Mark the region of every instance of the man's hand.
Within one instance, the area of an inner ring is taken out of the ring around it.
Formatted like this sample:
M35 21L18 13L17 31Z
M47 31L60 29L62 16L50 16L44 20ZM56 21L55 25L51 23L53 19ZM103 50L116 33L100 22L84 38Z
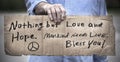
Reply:
M65 20L66 16L66 12L64 8L61 4L50 4L43 2L42 2L38 4L35 9L35 13L41 15L39 14L43 14L47 13L49 17L50 20L56 23L60 23L61 21Z

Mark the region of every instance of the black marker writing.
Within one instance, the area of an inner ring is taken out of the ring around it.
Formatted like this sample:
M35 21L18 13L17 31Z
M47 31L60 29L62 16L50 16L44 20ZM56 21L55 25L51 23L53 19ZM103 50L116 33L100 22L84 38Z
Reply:
M22 28L26 29L24 28L38 28L36 29L41 30L42 26L43 28L43 23L31 23L28 21L29 22L20 23L17 21L13 22L12 22L10 26L9 31L18 29Z
M25 35L21 35L18 31L15 36L15 34L12 34L12 41L13 43L16 38L17 41L22 40L26 42L28 38L29 39L38 39L33 35L35 34Z
M105 43L105 39L103 42L94 40L90 40L88 43L88 48L90 48L92 46L101 46L101 48L103 48Z
M80 41L82 42L68 40L66 42L66 48L72 47L83 46L85 45L85 41Z

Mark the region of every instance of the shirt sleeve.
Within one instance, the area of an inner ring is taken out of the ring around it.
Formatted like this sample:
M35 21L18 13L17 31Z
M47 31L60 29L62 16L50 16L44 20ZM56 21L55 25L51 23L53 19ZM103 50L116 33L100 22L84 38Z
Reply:
M104 16L107 15L106 2L105 0L101 0L100 3L100 14L98 14Z
M45 0L25 0L26 8L27 6L27 11L29 14L30 15L34 15L34 9L37 4L43 1L46 2L48 1Z

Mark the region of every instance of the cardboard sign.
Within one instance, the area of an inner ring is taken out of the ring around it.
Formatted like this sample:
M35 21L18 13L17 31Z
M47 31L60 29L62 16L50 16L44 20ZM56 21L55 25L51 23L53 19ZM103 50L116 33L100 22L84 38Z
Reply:
M112 16L67 16L66 20L61 22L61 24L55 24L55 23L50 21L48 17L49 16L37 16L19 15L8 15L10 16L5 16L4 21L4 34L5 46L5 50L6 54L13 55L56 55L54 56L61 55L73 55L71 56L78 55L90 55L94 54L101 55L115 55L115 33L113 25Z

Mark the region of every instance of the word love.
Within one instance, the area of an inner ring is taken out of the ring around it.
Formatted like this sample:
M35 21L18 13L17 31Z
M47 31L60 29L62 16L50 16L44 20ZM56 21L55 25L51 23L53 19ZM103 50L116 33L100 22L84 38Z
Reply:
M29 21L22 23L21 23L17 21L14 22L13 21L10 25L9 31L23 28L24 29L28 28L33 29L35 28L40 31L43 27L49 28L50 27L54 27L56 28L60 25L53 23L54 24L50 24L50 22L46 21L45 25L44 26L42 22L36 23L30 23ZM81 22L75 23L77 22L71 23L70 24L67 20L65 23L66 23L66 27L86 27L84 26L93 27L102 27L103 25L103 23L102 22L98 23L89 23L85 25L85 23Z
M70 23L67 21L66 23L66 27L85 27L86 26L85 23ZM102 27L103 25L103 23L101 22L99 23L88 23L87 26L90 27Z

